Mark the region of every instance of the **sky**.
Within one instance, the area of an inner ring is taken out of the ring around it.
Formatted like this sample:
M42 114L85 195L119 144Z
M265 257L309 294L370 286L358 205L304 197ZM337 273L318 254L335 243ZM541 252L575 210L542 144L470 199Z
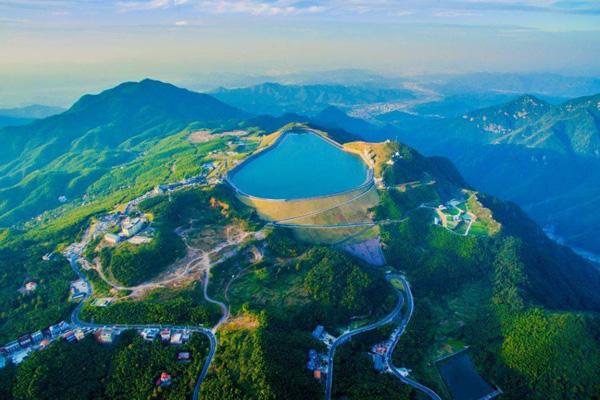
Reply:
M98 91L123 81L149 77L197 87L209 87L227 82L228 77L276 75L305 71L320 71L340 69L364 69L391 76L437 73L492 72L552 72L567 75L600 76L600 0L322 0L0 0L0 106L13 106L36 102L67 106L83 93Z

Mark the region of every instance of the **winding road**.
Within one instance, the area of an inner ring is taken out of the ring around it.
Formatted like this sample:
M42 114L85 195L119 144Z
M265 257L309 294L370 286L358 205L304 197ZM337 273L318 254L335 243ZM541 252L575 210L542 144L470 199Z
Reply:
M150 328L164 329L165 328L181 330L185 330L206 335L209 340L210 346L206 360L200 373L196 381L192 398L194 400L198 400L201 386L212 362L217 346L217 340L214 333L219 325L223 323L228 318L229 314L228 308L224 304L211 299L207 295L208 275L208 271L205 273L204 296L207 301L219 304L224 311L224 315L215 327L209 329L199 326L162 325L158 324L100 324L85 322L80 319L79 315L84 304L92 294L93 287L86 276L79 267L78 254L71 254L68 258L69 263L74 272L80 279L84 281L89 289L82 300L71 313L71 321L72 325L82 328L93 328L97 329L107 327L128 330L132 329L139 330Z
M402 275L394 275L393 278L399 279L403 284L405 288L405 293L408 310L394 334L392 343L389 347L384 358L387 369L390 372L404 383L422 392L432 399L437 400L442 400L440 396L431 389L409 378L400 372L398 368L393 364L392 355L395 348L406 328L414 310L414 303L412 293L408 281Z
M396 289L398 297L398 301L394 309L384 318L378 321L362 327L347 332L335 339L330 348L328 354L328 368L326 380L326 400L330 400L331 396L333 380L334 356L337 347L351 339L352 337L362 333L376 329L393 321L400 314L403 304L404 299L400 291ZM400 278L400 275L389 274L385 277L388 281L394 278Z
M328 370L326 380L326 400L330 400L332 391L333 379L334 357L336 348L349 340L354 336L371 330L376 329L393 321L397 318L401 311L406 300L408 310L406 314L402 319L398 328L394 331L392 342L385 355L385 364L388 371L390 372L404 383L424 393L430 398L434 400L442 400L440 396L431 389L413 380L402 374L392 361L392 354L400 338L404 332L413 313L414 309L414 304L411 290L407 280L404 276L397 274L388 274L385 278L389 281L396 279L400 280L406 289L404 297L402 290L395 288L398 297L398 301L393 311L389 313L386 317L378 321L363 327L345 333L333 341L328 353Z

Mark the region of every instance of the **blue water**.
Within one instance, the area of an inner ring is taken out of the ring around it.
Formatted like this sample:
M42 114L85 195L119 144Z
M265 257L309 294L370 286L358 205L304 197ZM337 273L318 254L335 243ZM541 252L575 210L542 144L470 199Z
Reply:
M294 199L328 195L350 190L359 186L366 181L368 174L368 168L360 157L343 151L316 134L305 132L288 132L273 146L236 168L230 175L231 182L241 191L249 195L265 198L282 199Z

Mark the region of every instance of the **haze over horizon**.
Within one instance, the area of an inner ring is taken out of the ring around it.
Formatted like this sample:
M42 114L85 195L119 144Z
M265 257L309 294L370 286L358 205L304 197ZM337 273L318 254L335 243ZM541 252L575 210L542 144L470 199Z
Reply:
M293 72L349 68L366 69L393 76L431 73L498 72L549 72L567 75L600 76L600 5L597 1L502 0L400 1L368 1L226 0L51 0L0 0L0 49L4 57L0 67L0 106L14 106L37 102L66 106L83 93L98 91L123 81L150 77L175 83L195 86L210 85L213 76L236 76L278 75Z

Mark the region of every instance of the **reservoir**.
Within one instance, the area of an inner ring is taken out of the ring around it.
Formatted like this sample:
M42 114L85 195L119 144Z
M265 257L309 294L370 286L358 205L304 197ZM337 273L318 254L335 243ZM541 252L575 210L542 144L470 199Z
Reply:
M256 197L274 199L296 199L331 195L351 190L356 188L367 182L370 176L368 167L359 156L347 152L317 134L306 131L291 131L283 134L275 144L247 160L234 169L229 175L230 182L240 191L245 194Z

